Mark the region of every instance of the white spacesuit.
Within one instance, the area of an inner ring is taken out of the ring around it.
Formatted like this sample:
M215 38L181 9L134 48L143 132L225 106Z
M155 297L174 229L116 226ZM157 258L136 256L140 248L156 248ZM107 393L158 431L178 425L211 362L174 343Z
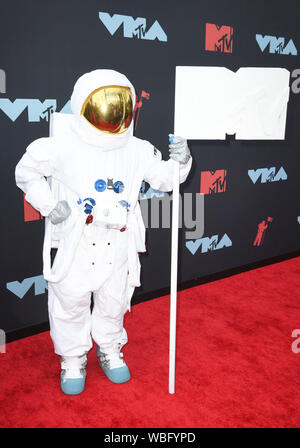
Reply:
M133 123L132 116L135 99L134 88L125 76L113 70L95 70L80 77L75 85L71 99L72 114L68 123L69 128L64 136L40 138L31 143L16 168L16 183L25 193L26 200L46 218L46 224L43 254L44 276L48 283L50 329L55 351L61 358L62 369L61 382L62 390L68 394L78 394L84 389L85 379L86 354L92 346L92 337L96 343L100 366L111 381L121 383L130 380L129 370L122 358L121 348L127 341L127 335L123 325L124 314L130 309L130 301L135 287L140 285L140 265L138 253L145 251L145 231L138 200L141 184L144 179L152 188L171 192L173 171L177 159L180 163L180 182L184 182L191 168L192 160L185 140L174 136L174 144L170 145L170 160L161 161L161 154L150 142L133 137ZM50 261L50 251L52 247L58 248L53 265ZM94 305L91 313L90 302L93 291Z

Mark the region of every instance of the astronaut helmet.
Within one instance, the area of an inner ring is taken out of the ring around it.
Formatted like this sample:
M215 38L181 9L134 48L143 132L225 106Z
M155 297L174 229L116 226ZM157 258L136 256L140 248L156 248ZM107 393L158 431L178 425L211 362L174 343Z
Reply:
M121 134L129 129L133 116L133 107L132 94L129 87L123 86L112 85L110 86L104 86L95 90L87 97L82 106L81 115L93 126L102 132L113 134Z
M111 149L125 143L128 138L133 135L133 113L136 99L134 87L130 82L125 75L113 70L101 69L97 69L83 75L76 81L71 98L71 109L76 119L76 123L74 129L82 138L90 143L94 143L106 148Z

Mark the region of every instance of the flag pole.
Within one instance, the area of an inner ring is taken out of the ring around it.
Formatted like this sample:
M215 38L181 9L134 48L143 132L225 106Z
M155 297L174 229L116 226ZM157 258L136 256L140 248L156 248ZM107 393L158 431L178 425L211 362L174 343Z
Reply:
M179 210L179 164L177 161L174 166L173 177L172 211L172 223L171 246L171 269L170 292L170 328L169 351L169 394L175 394L175 366L176 344L176 322L177 300L177 282L178 260L178 244ZM172 143L172 136L169 141Z

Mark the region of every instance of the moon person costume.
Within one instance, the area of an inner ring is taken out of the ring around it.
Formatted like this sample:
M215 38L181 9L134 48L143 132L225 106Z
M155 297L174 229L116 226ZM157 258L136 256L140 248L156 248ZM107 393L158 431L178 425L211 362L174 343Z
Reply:
M130 309L130 303L135 287L140 285L140 263L138 253L145 251L145 229L138 200L142 181L147 181L154 190L171 191L174 166L180 162L180 183L185 181L191 168L192 160L186 141L176 136L169 147L170 159L163 162L160 151L149 142L133 136L133 113L135 102L135 90L127 78L116 71L99 69L85 74L77 80L71 98L71 107L73 114L67 118L65 134L37 139L28 146L15 171L17 185L25 194L26 200L45 217L45 232L43 252L43 274L48 283L48 305L51 336L56 354L61 355L61 388L64 393L72 395L81 393L85 387L87 355L92 346L92 338L96 343L100 367L111 382L122 383L130 380L130 374L121 352L128 339L123 323L124 314ZM55 259L51 267L51 248L57 248ZM93 293L94 306L91 313L91 293Z

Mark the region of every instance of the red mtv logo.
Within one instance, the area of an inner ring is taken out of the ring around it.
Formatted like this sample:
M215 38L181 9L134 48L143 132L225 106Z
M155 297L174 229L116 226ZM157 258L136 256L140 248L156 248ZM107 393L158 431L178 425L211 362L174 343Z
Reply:
M216 193L225 192L226 190L226 170L217 170L213 171L204 171L201 173L200 192L202 194L212 194Z
M228 53L232 53L233 35L233 28L229 26L220 26L210 23L206 23L206 33L205 50L210 51L214 51Z
M31 206L26 200L25 198L25 194L23 195L24 201L24 221L26 222L30 221L43 219L43 218L38 211Z

